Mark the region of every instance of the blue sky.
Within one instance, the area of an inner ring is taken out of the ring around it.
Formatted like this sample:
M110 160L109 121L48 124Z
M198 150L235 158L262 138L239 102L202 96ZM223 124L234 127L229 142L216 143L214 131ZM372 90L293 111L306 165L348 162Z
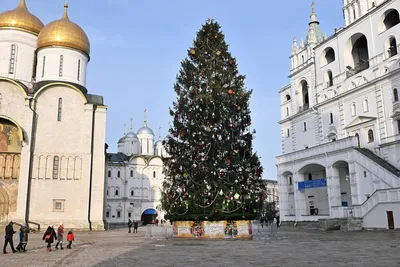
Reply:
M311 1L299 0L274 1L270 0L204 0L198 1L176 0L69 0L69 18L83 27L91 42L91 60L88 67L87 86L89 93L103 95L106 103L109 107L107 115L107 133L106 142L110 145L109 152L115 152L117 142L123 133L123 125L133 117L135 132L143 124L143 110L147 109L148 125L157 133L158 127L162 127L162 136L166 135L170 118L168 110L176 96L172 88L180 65L200 28L207 18L211 17L217 20L221 25L231 52L236 58L239 65L239 71L247 76L246 87L254 90L251 102L253 127L258 132L254 141L254 149L258 152L265 170L264 178L276 179L275 156L281 154L280 127L278 123L280 116L279 89L289 83L290 57L293 36L299 39L306 36L311 9ZM329 35L344 24L342 13L342 0L315 0L315 7L322 30ZM26 0L29 10L41 19L45 24L62 17L64 0ZM0 12L14 8L20 0L0 1Z

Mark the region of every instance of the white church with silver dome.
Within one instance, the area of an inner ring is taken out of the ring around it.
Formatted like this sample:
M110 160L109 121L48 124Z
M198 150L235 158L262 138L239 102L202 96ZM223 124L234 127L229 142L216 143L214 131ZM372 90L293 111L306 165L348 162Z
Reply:
M143 126L138 130L136 134L133 131L132 119L131 118L130 132L124 135L118 142L118 153L107 153L106 188L106 193L107 199L105 209L105 220L112 224L125 223L130 219L133 221L140 221L145 224L150 223L157 218L163 220L163 214L159 207L160 189L164 179L162 158L167 156L159 134L158 140L154 143L154 133L152 129L147 126L146 111Z
M69 228L92 229L104 229L103 216L104 198L105 144L106 108L102 96L89 94L86 85L86 71L90 58L90 42L84 30L68 18L68 5L64 5L64 13L61 18L45 25L34 15L29 12L25 0L21 0L17 7L11 11L0 12L0 225L9 221L24 222L41 225L57 224L61 221Z

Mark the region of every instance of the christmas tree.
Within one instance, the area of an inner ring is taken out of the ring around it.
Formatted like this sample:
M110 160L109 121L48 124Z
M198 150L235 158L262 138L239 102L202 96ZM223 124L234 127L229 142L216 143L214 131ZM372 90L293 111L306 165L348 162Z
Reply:
M244 88L245 76L238 73L236 59L230 54L223 34L218 23L209 19L199 32L193 46L188 49L188 57L183 60L174 88L177 95L177 99L170 110L173 122L168 135L164 142L169 157L165 159L165 165L164 172L166 176L161 193L161 199L162 209L166 211L166 218L173 221L180 220L215 220L252 219L257 216L263 199L264 184L261 178L263 170L258 157L252 150L252 142L254 131L250 130L251 120L249 106L249 100L252 92Z

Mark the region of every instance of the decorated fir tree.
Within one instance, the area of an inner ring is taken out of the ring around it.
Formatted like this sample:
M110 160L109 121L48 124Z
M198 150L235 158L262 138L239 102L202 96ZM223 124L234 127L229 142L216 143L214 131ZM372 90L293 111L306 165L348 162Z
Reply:
M163 184L161 200L162 207L166 212L166 218L174 221L179 220L210 220L233 219L251 219L257 216L263 199L264 184L261 179L263 169L260 165L259 158L252 150L252 141L254 132L250 131L251 120L249 106L251 91L246 90L244 84L245 76L239 74L237 67L236 59L230 54L222 32L218 23L210 19L197 34L193 47L188 49L188 57L183 61L174 87L177 97L170 112L173 117L173 124L169 130L169 135L164 142L169 157L165 161L165 180Z

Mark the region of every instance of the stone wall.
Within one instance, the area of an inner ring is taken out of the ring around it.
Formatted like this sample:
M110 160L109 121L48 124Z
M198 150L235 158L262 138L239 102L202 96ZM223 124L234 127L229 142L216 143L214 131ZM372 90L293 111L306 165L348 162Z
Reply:
M334 218L332 219L320 219L319 222L319 229L322 230L331 230L350 231L359 231L363 230L362 223L363 225L363 220L360 218Z

